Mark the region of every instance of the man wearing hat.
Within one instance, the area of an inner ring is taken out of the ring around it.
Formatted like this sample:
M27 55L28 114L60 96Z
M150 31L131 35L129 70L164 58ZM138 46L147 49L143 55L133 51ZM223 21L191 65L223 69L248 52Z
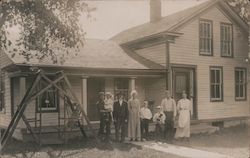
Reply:
M177 113L176 108L176 104L175 100L171 98L171 95L169 90L167 90L165 91L166 97L162 100L161 105L161 106L163 110L166 117L165 124L164 137L171 141L173 140L174 136L174 121Z
M115 103L114 101L113 110L113 118L115 126L115 131L116 141L124 142L126 133L125 134L126 129L126 125L128 118L128 105L126 101L124 99L124 95L121 93L118 94L118 99Z
M110 141L110 134L111 132L110 127L112 120L112 111L113 107L108 104L114 105L113 104L113 102L111 103L105 99L105 94L102 92L100 92L99 95L99 101L97 102L97 106L99 110L100 116L100 123L99 136L101 136L103 140L104 132L104 128L105 130L105 141ZM111 99L109 95L108 93L108 99Z

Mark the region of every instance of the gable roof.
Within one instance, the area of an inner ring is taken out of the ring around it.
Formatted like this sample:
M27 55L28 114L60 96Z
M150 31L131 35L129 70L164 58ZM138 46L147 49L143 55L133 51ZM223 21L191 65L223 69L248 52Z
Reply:
M136 40L142 38L166 32L171 32L176 33L176 28L177 28L184 23L188 22L191 19L195 16L198 15L207 9L219 2L220 2L221 5L228 5L223 1L225 0L207 0L207 1L198 5L188 8L176 13L163 17L158 21L154 22L149 22L129 29L122 32L111 38L111 40L113 40L121 44ZM229 6L225 9L230 9L232 10Z
M12 59L13 64L18 65L28 65L54 67L58 66L59 67L83 68L93 68L116 69L149 69L148 67L135 60L125 53L124 51L116 42L112 41L92 39L87 39L85 44L84 46L76 56L71 50L69 54L65 56L65 62L61 64L62 63L58 63L54 64L51 59L47 57L41 61L35 58L33 58L28 61L21 55L17 54L12 58L10 53L6 53L11 61Z

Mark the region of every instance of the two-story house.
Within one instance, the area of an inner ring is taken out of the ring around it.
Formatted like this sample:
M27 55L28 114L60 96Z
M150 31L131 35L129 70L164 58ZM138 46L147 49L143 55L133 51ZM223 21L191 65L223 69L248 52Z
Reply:
M123 92L128 100L131 89L137 89L141 102L146 99L154 106L159 105L166 89L170 90L174 99L179 100L184 89L193 102L193 122L223 122L229 120L240 120L249 116L249 99L250 89L248 81L249 64L245 61L248 57L248 37L249 26L222 0L209 0L196 6L181 11L165 17L161 17L161 0L150 0L150 20L149 22L121 32L110 40L88 40L76 57L72 51L66 59L64 63L54 63L48 59L40 60L33 59L26 61L24 57L17 55L12 58L9 54L2 51L1 56L1 65L3 68L2 76L4 81L3 98L0 109L0 128L6 128L15 112L16 106L19 104L27 89L31 84L33 79L28 75L29 68L34 66L42 69L47 72L54 72L62 70L67 74L72 85L73 89L81 103L92 123L98 123L98 112L95 104L98 98L98 92L102 91L116 93ZM35 101L29 104L25 112L26 117L31 118L41 116L41 122L42 127L59 127L63 126L63 121L59 121L62 114L63 101L59 99L57 91L50 89ZM23 130L26 126L21 122L16 130L15 135L16 138L23 139ZM46 107L45 100L50 100L50 107ZM30 125L35 126L34 122Z
M112 38L115 41L128 50L131 55L137 55L163 66L167 71L167 87L172 93L174 99L179 100L182 90L185 90L193 100L193 105L194 119L200 120L219 121L244 117L249 116L249 97L248 70L249 64L245 61L248 57L248 36L249 26L222 0L210 0L193 7L165 17L161 17L161 0L150 0L150 22L135 27L124 31ZM156 92L146 97L155 100L161 91ZM161 83L152 81L152 84L158 85ZM162 85L166 82L163 79Z

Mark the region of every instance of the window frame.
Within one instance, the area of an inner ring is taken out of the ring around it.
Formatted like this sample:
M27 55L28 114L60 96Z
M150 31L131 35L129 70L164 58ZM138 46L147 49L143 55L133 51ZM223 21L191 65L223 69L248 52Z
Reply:
M60 96L59 92L60 93L58 89L56 87L52 86L51 88L46 91L37 97L36 102L36 112L39 113L55 113L59 112L60 104ZM48 90L51 90L52 87L53 89L55 91L54 98L55 96L54 100L55 104L57 104L55 108L46 108L40 107L41 105L42 100L41 102L42 98L43 100L43 95L48 92ZM52 75L48 77L53 81L53 78L56 76ZM40 82L38 87L41 88L42 84ZM34 81L34 78L33 79Z
M235 91L235 101L246 101L247 99L247 76L248 78L247 73L247 68L243 67L235 67L234 72L234 77L235 83L234 81ZM236 92L236 83L237 85L236 80L236 71L238 70L243 71L244 73L244 81L243 85L244 87L244 91L243 91L245 96L243 97L237 97Z
M213 56L214 54L214 44L213 41L214 41L213 37L214 39L213 34L213 21L208 19L199 19L199 31L198 29L199 33L199 55L204 56ZM201 51L201 32L200 34L201 30L200 32L201 28L201 22L210 23L211 27L210 34L211 32L211 40L210 38L211 42L211 52L207 52Z
M223 67L221 66L210 66L209 71L209 76L210 74L209 79L210 84L209 82L210 92L210 102L223 102L224 100L224 86L223 71ZM219 98L212 98L212 86L211 75L211 71L214 70L220 70L220 81L221 79L220 87L221 91L220 93L221 97Z
M229 58L233 58L234 56L234 35L233 28L233 24L224 22L220 22L220 51L221 57ZM230 34L231 32L231 53L232 54L228 55L223 54L222 49L222 35L221 28L224 24L224 26L229 26L231 29Z

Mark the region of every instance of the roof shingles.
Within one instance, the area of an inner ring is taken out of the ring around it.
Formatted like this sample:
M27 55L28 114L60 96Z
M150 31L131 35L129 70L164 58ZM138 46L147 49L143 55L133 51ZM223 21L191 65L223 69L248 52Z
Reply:
M74 52L70 52L65 58L65 62L61 63L53 63L53 61L48 57L40 62L38 59L33 58L28 61L21 55L17 55L11 59L10 54L8 54L8 55L11 60L16 64L34 65L41 66L55 66L70 67L91 68L95 68L118 69L148 69L148 67L147 67L135 60L128 56L124 51L117 43L113 41L101 40L91 39L87 39L85 44L81 50L76 56Z

